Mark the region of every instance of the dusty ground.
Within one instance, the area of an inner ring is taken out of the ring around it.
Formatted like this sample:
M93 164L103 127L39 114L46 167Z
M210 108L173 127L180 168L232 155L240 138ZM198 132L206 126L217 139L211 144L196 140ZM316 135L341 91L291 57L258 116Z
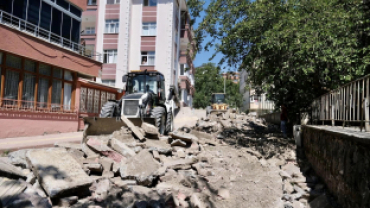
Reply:
M89 137L85 144L55 144L68 154L65 158L72 164L84 171L80 176L87 180L93 181L89 188L61 186L63 197L55 196L51 198L45 189L41 173L52 169L53 175L61 183L57 166L48 160L46 167L33 164L34 161L44 163L25 151L18 153L10 153L8 157L0 158L0 188L5 190L9 185L2 183L10 174L12 184L17 184L24 189L13 190L12 200L6 199L7 207L19 207L20 202L28 205L20 207L46 207L103 208L107 207L158 208L186 207L199 208L249 208L302 208L306 207L319 208L337 207L335 202L307 163L297 156L297 150L292 139L282 139L279 130L274 126L267 125L261 120L250 116L231 113L218 118L214 116L208 119L197 119L204 116L206 111L184 108L177 115L175 122L178 131L167 137L159 136L149 139L150 127L138 129L149 138L140 143L130 129L124 128L108 136ZM0 191L0 201L5 201L1 194L7 194ZM46 154L52 154L53 150L48 150Z

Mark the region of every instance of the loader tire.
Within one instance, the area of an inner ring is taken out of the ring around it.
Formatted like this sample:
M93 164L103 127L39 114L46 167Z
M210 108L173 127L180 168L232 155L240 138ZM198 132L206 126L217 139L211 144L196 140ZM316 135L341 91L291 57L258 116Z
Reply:
M119 106L117 101L107 101L102 107L100 115L101 118L110 118L120 116L120 111Z
M174 127L174 123L173 116L171 111L170 110L167 114L166 125L166 134L168 134L168 133L173 131Z
M151 117L155 119L155 126L157 127L160 134L163 135L166 133L166 112L165 108L161 107L154 107L151 113Z

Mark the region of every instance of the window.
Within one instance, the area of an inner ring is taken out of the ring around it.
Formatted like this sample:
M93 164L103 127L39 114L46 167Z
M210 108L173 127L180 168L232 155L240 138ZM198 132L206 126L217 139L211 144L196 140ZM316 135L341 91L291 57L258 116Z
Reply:
M96 5L97 0L88 0L87 3L89 5Z
M19 72L14 71L10 70L6 70L5 87L5 89L4 98L9 101L6 101L7 106L8 105L12 105L16 104L16 100L18 100L18 92L19 76Z
M68 83L64 83L64 98L63 100L64 110L70 110L71 108L70 109L71 101L72 85L73 84Z
M104 58L103 63L116 63L117 59L117 50L104 50Z
M155 63L155 52L153 51L151 52L141 52L141 65L154 65Z
M180 64L180 74L178 75L184 75L185 73L185 64Z
M145 36L155 36L156 34L156 24L155 22L153 23L143 23L142 28L142 35Z
M102 80L102 83L113 87L115 86L115 80Z
M120 0L107 0L107 4L119 4L120 2Z
M118 33L119 29L119 20L106 20L105 29L105 33Z
M157 0L144 0L144 6L157 6Z
M251 95L250 98L250 102L260 102L261 101L261 97L256 95Z
M20 69L21 69L22 64L21 59L20 57L15 56L8 54L7 53L6 61L6 65L13 68Z
M23 105L29 108L29 107L33 107L34 95L34 89L36 79L35 75L29 73L25 73L24 75L23 88L22 101L23 99Z
M95 27L86 27L84 31L84 34L95 34Z
M156 94L158 93L157 83L157 79L156 76L140 75L135 75L137 76L129 77L130 80L127 82L128 86L127 85L128 93L130 94L135 93L144 92L145 88L143 87L147 87L147 90L149 90ZM143 85L146 83L146 86Z

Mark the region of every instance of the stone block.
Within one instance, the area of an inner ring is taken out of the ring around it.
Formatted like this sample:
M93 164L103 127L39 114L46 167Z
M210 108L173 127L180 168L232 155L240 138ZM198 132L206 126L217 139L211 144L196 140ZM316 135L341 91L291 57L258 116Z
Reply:
M158 138L159 132L157 127L151 124L144 122L143 122L141 126L141 127L144 131L146 135L151 137L154 136L156 138Z
M20 178L25 179L27 178L27 175L19 168L11 164L4 162L0 161L0 176L8 177L11 178L16 179Z
M171 144L171 146L177 146L186 147L186 142L183 141L179 139L174 140Z

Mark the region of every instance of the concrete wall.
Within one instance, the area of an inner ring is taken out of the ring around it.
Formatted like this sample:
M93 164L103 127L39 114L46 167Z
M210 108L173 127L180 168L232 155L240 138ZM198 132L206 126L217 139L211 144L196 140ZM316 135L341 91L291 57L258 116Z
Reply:
M340 204L344 207L358 208L361 207L370 207L370 180L369 176L370 172L370 138L368 133L354 133L340 127L328 127L302 126L302 130L301 134L303 141L303 147L307 158L316 172L323 180L331 192L336 195Z

